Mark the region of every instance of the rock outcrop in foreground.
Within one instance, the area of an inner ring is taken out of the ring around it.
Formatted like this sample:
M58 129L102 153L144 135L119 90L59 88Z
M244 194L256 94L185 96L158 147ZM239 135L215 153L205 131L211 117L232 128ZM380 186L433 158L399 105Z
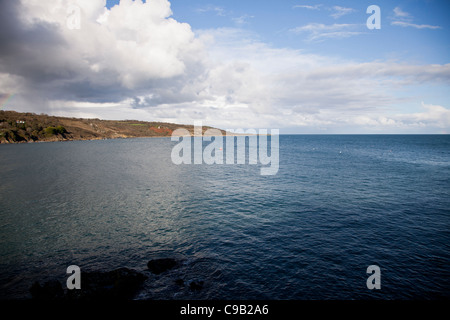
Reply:
M88 301L95 300L118 300L131 299L142 284L147 278L145 275L134 270L126 268L120 268L115 270L106 272L86 272L81 274L81 289L77 290L64 290L60 282L56 280L49 281L41 285L36 281L29 290L33 298L39 300L84 300Z
M102 272L98 271L94 272L81 272L81 288L69 290L57 280L51 280L44 283L34 282L30 289L33 300L44 301L95 301L118 300L130 300L136 297L140 290L146 287L144 283L147 279L166 279L176 285L179 290L187 290L192 293L202 291L205 284L204 280L192 279L189 275L174 279L170 277L171 270L177 271L177 268L181 268L185 265L179 260L171 258L161 258L148 261L147 266L148 269L141 272L131 269L125 268L121 268L110 271Z
M160 259L150 260L147 264L147 266L150 271L155 274L160 274L173 268L177 266L178 262L174 259L170 258L164 258Z

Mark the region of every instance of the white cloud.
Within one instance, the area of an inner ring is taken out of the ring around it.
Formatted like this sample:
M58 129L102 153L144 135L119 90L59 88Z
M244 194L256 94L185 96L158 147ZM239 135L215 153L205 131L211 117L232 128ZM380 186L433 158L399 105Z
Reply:
M244 25L249 23L249 19L254 18L254 16L245 14L238 17L232 18L236 25L240 27Z
M18 17L16 21L1 28L16 41L3 41L0 72L19 76L30 85L28 89L44 92L48 89L50 97L55 94L51 92L71 91L74 95L77 87L84 90L81 95L88 94L82 87L90 87L93 95L97 98L110 87L115 87L118 92L134 91L158 87L168 79L179 78L193 73L202 72L202 62L203 48L188 24L178 22L171 18L170 3L166 0L152 0L145 3L139 1L123 0L109 11L104 7L105 1L45 1L28 0L13 4L3 4L4 8L9 10ZM67 27L67 7L78 4L82 10L79 30L73 30ZM42 37L36 41L32 37Z
M224 16L226 15L226 11L223 7L217 6L208 5L200 8L197 8L196 11L200 13L214 12L216 15L220 16Z
M414 113L410 114L401 114L394 116L397 120L402 122L405 125L416 126L420 126L425 125L427 126L431 125L436 126L440 128L450 128L450 110L442 106L438 105L426 104L422 101L422 108L425 109L423 112Z
M345 15L355 12L356 10L352 8L348 8L339 6L333 6L332 9L335 12L330 15L334 18L337 19Z
M297 32L306 31L314 32L323 31L332 31L345 29L351 27L355 26L351 24L338 24L328 25L316 23L310 23L310 24L300 27L294 29L292 30Z
M345 38L361 34L364 32L359 31L355 31L361 27L361 26L354 24L336 24L328 25L316 23L311 23L304 26L294 28L289 31L296 33L309 33L308 40L312 41L315 40L321 40L325 38L333 38L337 39L341 38Z
M352 8L343 7L339 6L335 6L331 7L325 7L323 8L329 11L333 11L333 12L330 16L336 19L337 19L343 16L351 13L356 12L356 10ZM312 10L321 10L322 6L322 4L317 4L315 5L294 5L293 8L296 9L296 8Z
M395 20L391 22L391 25L399 26L404 27L412 27L418 29L441 29L441 27L439 26L424 24L417 24L412 22L414 17L409 13L404 11L400 8L396 6L393 10Z
M450 129L450 110L442 106L438 105L426 104L422 101L421 106L424 111L407 114L402 113L390 115L378 115L372 114L357 116L353 119L348 119L348 123L351 124L357 123L358 125L371 127L374 128L383 128L386 130L398 129L415 130L423 128L432 127L439 129Z
M402 9L398 7L396 7L393 9L395 17L404 18L411 18L411 15L409 13L402 11Z
M323 4L318 4L314 5L294 5L293 8L300 8L312 10L319 10L322 5Z
M438 26L434 26L432 25L420 24L422 25L407 22L401 21L394 21L390 24L404 27L413 27L417 29L439 29L442 27Z
M81 20L81 30L71 30L65 27L66 9L69 1L61 1L56 5L50 6L44 1L34 1L33 6L26 6L30 11L23 14L27 19L33 21L28 15L34 16L39 11L39 18L58 26L59 34L69 46L71 62L86 70L85 76L89 77L91 81L97 81L99 72L115 75L115 80L128 88L133 88L150 79L162 79L182 75L187 67L188 60L193 59L200 47L188 24L178 22L169 18L172 13L170 9L170 3L166 0L154 0L143 3L139 1L122 0L120 4L113 7L108 15L103 15L101 25L95 19L106 10L102 5L102 1L78 1L86 17ZM46 14L46 9L52 14Z

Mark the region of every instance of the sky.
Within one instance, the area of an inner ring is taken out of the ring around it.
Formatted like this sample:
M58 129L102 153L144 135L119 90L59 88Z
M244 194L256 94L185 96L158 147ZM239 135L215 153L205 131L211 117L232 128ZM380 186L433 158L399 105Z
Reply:
M335 0L191 0L24 0L16 1L0 0L0 109L84 118L157 121L191 124L198 122L223 129L280 129L280 134L407 134L450 133L450 0ZM374 4L380 11L367 10Z

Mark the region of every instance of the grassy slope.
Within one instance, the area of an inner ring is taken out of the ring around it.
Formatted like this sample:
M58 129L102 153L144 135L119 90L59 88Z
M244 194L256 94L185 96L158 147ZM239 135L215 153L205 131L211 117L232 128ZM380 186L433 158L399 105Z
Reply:
M133 121L129 120L119 121L92 119L71 118L50 116L43 114L39 115L31 113L20 113L12 111L0 111L0 143L11 143L41 141L87 140L96 139L128 138L133 137L159 137L170 136L175 129L182 128L186 129L193 135L193 126L189 125L181 125L170 123L153 122ZM203 134L209 127L203 127ZM225 131L221 130L224 135Z

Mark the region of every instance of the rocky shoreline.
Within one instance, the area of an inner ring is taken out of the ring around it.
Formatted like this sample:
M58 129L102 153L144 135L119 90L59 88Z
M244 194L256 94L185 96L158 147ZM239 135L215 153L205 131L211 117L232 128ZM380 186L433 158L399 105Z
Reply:
M81 272L81 289L65 289L59 280L51 280L41 284L37 281L32 284L29 290L33 300L46 301L87 301L110 300L131 300L138 293L148 276L141 272L124 267L113 270L104 272L99 271L93 272ZM147 266L148 271L155 275L160 275L170 270L180 266L180 261L172 258L162 258L148 261ZM193 291L199 291L203 289L204 281L192 281L188 282L180 278L175 280L175 284L180 287L186 287Z

